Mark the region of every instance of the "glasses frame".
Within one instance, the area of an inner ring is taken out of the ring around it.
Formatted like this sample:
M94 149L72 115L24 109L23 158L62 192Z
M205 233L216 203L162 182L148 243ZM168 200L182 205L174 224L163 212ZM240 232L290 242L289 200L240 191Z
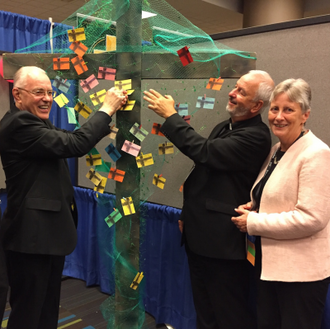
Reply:
M51 93L52 94L49 94L47 93L51 91L49 90L47 91L43 90L43 95L36 95L36 92L27 90L23 88L19 87L16 87L16 88L27 92L31 94L35 97L37 98L41 98L46 96L54 98L56 95L56 91L52 90ZM41 88L40 90L42 90Z

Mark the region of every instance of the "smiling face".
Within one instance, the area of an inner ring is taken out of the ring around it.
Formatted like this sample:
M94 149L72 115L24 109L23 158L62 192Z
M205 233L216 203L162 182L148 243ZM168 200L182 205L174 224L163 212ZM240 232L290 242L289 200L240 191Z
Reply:
M53 100L53 97L47 95L47 91L52 90L51 82L50 81L46 74L38 72L32 72L26 76L26 80L24 82L24 86L17 86L13 88L13 95L15 99L15 104L20 110L24 110L29 112L43 120L48 119L52 104ZM45 95L41 96L37 96L30 92L45 91Z
M282 92L275 97L271 104L268 116L269 121L269 125L274 135L278 137L281 143L281 150L286 151L295 141L300 135L304 125L308 118L310 113L309 109L304 113L302 112L300 104L295 102L291 101L285 92Z
M254 111L254 109L259 110L260 106L259 101L256 102L254 99L256 96L259 86L260 82L260 78L258 76L251 74L246 74L241 77L237 82L235 87L229 94L229 100L226 109L230 114L232 119L236 120L240 118L244 119L250 114L251 110Z

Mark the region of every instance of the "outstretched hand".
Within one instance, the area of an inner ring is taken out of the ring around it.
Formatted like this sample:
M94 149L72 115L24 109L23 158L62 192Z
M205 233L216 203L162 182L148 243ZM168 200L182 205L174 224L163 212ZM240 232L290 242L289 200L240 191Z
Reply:
M148 108L152 110L157 114L162 117L166 119L170 116L176 113L177 113L174 107L175 102L174 102L173 98L169 95L162 96L161 94L156 91L152 89L148 90L150 91L144 91L144 95L146 96L142 97L149 103Z
M128 98L126 90L119 90L114 87L113 87L107 91L103 104L99 111L102 111L106 113L111 116L123 106L126 104Z

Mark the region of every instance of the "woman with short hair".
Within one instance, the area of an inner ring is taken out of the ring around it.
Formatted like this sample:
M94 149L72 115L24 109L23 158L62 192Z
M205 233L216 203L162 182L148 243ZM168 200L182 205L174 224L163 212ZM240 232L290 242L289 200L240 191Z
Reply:
M251 192L252 202L235 209L240 216L231 218L240 230L254 236L261 236L256 241L256 267L261 264L261 273L258 287L257 308L259 329L320 329L322 320L322 316L327 294L330 274L330 177L329 173L330 157L330 148L309 130L305 129L305 124L310 114L311 90L308 84L302 79L288 79L276 86L271 97L271 103L268 116L270 128L279 141L272 149L262 168Z

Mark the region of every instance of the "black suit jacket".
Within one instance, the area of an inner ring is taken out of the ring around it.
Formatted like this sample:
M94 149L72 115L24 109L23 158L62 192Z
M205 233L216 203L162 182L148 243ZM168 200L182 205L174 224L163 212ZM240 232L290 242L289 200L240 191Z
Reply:
M181 218L184 222L184 234L185 240L191 250L200 255L214 258L229 259L246 259L246 247L245 234L241 233L231 221L231 217L238 214L233 210L240 205L250 201L250 190L271 147L271 139L269 129L262 121L260 114L248 120L231 124L229 119L215 126L208 139L201 136L176 113L166 120L161 129L164 135L183 153L195 162L195 167L184 184L184 199Z
M112 118L103 112L98 112L79 129L72 132L59 129L52 125L49 120L42 120L26 111L21 111L14 106L5 114L0 123L0 150L1 158L6 177L7 205L1 224L1 232L5 249L20 252L37 254L66 255L73 251L77 242L76 227L77 216L74 205L73 189L66 160L67 157L78 157L87 153L101 138L110 133L109 124Z

